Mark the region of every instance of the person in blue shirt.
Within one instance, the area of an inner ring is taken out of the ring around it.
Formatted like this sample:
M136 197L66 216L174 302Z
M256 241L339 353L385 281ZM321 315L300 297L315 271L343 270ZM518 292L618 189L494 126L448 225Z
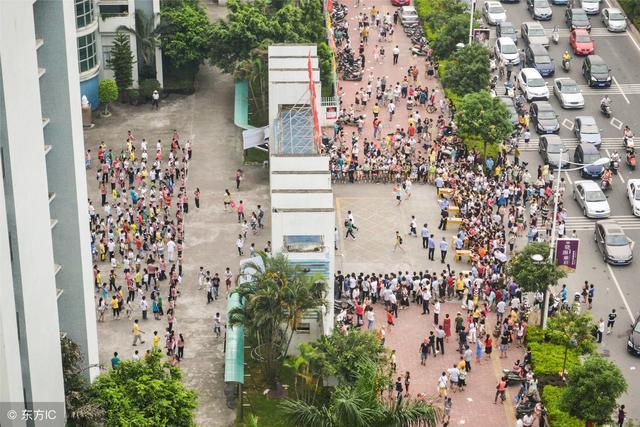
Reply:
M118 356L118 352L113 352L114 356L111 359L111 361L112 369L116 369L119 367L121 360Z
M432 261L434 260L435 245L435 241L434 236L435 235L431 234L428 240L428 259Z
M446 255L448 250L448 244L445 237L442 237L442 239L439 245L439 247L441 255L441 263L444 264L445 262Z
M568 291L565 284L562 285L561 296L561 301L563 304L567 302L568 296Z

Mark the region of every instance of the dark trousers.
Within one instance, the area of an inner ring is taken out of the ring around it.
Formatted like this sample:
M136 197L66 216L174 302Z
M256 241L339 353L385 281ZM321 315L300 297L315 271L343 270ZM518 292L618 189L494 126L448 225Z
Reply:
M393 63L395 66L398 62L398 58L400 56L397 54L393 54Z
M444 338L436 338L436 349L439 350L444 356L445 351L444 350Z
M447 253L447 251L441 251L441 261L444 265L445 262L445 260Z
M438 313L434 313L434 322L437 326L439 323L439 315Z
M424 249L427 249L428 247L428 239L427 237L423 237L422 240L422 245Z
M195 204L196 208L199 208L200 206L200 201L199 199L195 199Z
M429 301L427 300L423 300L422 305L423 310L422 314L425 314L430 313L429 306Z
M432 261L434 260L434 256L435 248L429 248L428 251L428 259Z
M143 310L142 313L142 318L143 320L147 320L147 310Z
M600 343L602 342L603 334L603 333L598 330L596 333L597 340L599 340L596 342Z
M208 304L212 302L214 299L212 293L212 291L208 291L207 296L207 302Z
M467 372L471 372L471 361L469 360L470 361L465 361L465 369Z

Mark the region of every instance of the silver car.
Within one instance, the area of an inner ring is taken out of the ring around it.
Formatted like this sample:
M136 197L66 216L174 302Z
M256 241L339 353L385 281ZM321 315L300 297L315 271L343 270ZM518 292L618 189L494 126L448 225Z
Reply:
M483 6L483 14L488 25L496 25L500 22L506 22L506 12L500 2L496 1L486 1Z
M584 10L587 15L596 15L599 13L600 9L600 0L581 0L580 5L581 3L581 8Z
M606 197L597 183L593 181L581 180L574 183L573 197L577 202L585 216L589 218L609 218L611 211Z
M630 241L625 234L622 228L614 220L596 221L594 233L594 237L596 244L602 255L604 262L615 265L627 265L631 263L633 259L633 253Z
M606 8L602 10L601 19L603 23L609 31L614 32L622 32L626 31L627 27L627 19L620 9L616 8Z
M553 87L553 93L558 100L562 108L569 109L577 109L584 108L585 102L581 90L574 80L570 78L558 78L554 80Z
M538 22L532 21L528 21L521 24L521 35L526 44L540 44L548 48L549 46L549 39L546 34L543 26Z

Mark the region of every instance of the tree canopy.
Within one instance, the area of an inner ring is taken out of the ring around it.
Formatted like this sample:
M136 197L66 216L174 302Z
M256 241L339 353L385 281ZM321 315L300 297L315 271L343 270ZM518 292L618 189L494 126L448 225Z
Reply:
M535 242L529 244L511 258L507 265L507 271L524 291L529 292L545 292L549 286L556 286L559 279L566 277L566 272L556 266L554 261L549 261L549 256L551 249L547 243L541 242ZM533 255L541 255L544 261L538 262L534 261L531 257Z
M468 14L457 14L446 20L441 28L432 44L434 54L439 58L446 58L457 50L456 45L459 43L465 43L468 41L469 23L469 18Z
M162 50L164 54L176 69L189 65L202 63L207 57L212 42L213 30L205 11L193 1L176 2L175 7L164 6L161 11L161 26L160 35Z
M617 405L617 400L627 389L626 381L617 365L606 360L602 356L595 354L587 358L583 364L570 370L567 383L561 397L560 407L575 417L598 424L608 424Z
M139 361L127 360L121 362L118 368L110 370L97 378L90 388L90 393L93 401L99 404L105 411L104 424L114 426L134 425L143 427L168 426L193 426L197 398L195 392L186 388L182 382L182 375L179 369L162 360L162 355L160 351L152 351Z
M491 144L498 144L505 140L513 130L513 126L510 120L510 114L502 102L497 98L492 97L487 91L474 92L464 96L457 105L455 120L459 134L465 137L478 137L483 141L484 149L484 156L486 157L487 146Z
M443 85L451 90L457 95L462 96L483 90L488 87L491 72L490 71L489 51L485 47L478 43L471 43L456 51L447 62L446 74L443 77ZM456 32L446 37L452 37L459 34L460 28L449 29ZM450 21L449 25L455 26L462 24L455 21Z
M117 32L110 52L111 56L107 63L107 64L113 71L116 84L121 93L130 88L133 82L132 72L134 60L134 56L131 50L129 35L122 32Z

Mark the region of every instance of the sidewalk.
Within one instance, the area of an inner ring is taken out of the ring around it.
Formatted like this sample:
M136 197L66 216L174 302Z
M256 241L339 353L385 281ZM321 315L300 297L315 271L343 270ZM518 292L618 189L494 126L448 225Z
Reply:
M344 272L376 272L440 270L440 265L426 261L426 254L408 249L408 254L388 254L385 239L380 237L380 231L400 230L405 234L410 214L415 213L419 226L425 218L435 228L436 215L432 208L435 197L433 189L416 187L411 212L393 207L390 193L381 198L379 189L374 185L360 184L357 197L353 197L353 185L335 185L336 197L344 203L338 217L349 209L353 209L357 223L365 214L355 212L359 208L366 209L375 206L376 218L371 218L371 227L358 233L358 243L341 241L343 257L337 261ZM509 391L504 405L493 405L495 389L503 368L510 368L514 361L522 356L521 350L511 346L508 359L499 359L498 344L494 338L494 351L491 358L483 357L479 366L476 361L475 345L472 372L466 377L468 386L464 392L449 392L453 402L450 425L497 426L513 425L515 418L511 397L518 391L514 387ZM446 356L429 357L426 366L420 366L419 345L433 327L433 314L422 316L420 307L413 304L406 310L401 310L395 326L387 335L385 345L397 352L397 376L404 376L405 371L410 371L412 379L410 393L414 397L418 392L437 397L437 378L459 360L457 337L452 336L449 343L445 343ZM386 76L387 86L392 88L406 76L409 66L418 66L419 76L415 85L409 77L410 84L436 90L436 103L438 107L443 92L438 79L426 77L425 57L415 57L408 52L412 43L398 24L391 41L384 43L385 57L383 62L376 62L374 52L376 45L380 46L377 33L372 27L369 36L369 42L364 53L366 60L363 80L358 82L340 81L339 85L344 92L342 107L346 110L354 103L357 89L365 89L371 76L374 94L376 78ZM386 107L379 108L385 134L399 128L407 129L409 114L405 100L401 98L396 104L396 114L390 123ZM359 13L369 14L371 4L355 8L355 2L350 1L344 4L348 7L349 32L352 48L357 53L360 40L357 17ZM364 138L373 139L373 115L372 108L376 101L373 95L365 110L356 113L366 115L364 133L359 139L361 151ZM453 320L460 309L459 303L442 303L441 320L447 312ZM386 322L386 313L379 303L375 308L375 329ZM392 16L396 8L386 2L373 2L383 17L388 12ZM424 108L418 108L417 103L413 111L419 111L421 117L436 119L440 113L427 114ZM397 45L400 51L398 64L393 66L392 49ZM495 323L495 314L490 314L486 331L491 332ZM345 127L345 139L350 140L351 132L357 132L356 127ZM452 269L469 269L459 262L452 262ZM393 211L397 212L391 216L384 213ZM397 216L402 212L406 214L401 219ZM446 236L454 234L452 227ZM382 250L379 254L371 248Z

